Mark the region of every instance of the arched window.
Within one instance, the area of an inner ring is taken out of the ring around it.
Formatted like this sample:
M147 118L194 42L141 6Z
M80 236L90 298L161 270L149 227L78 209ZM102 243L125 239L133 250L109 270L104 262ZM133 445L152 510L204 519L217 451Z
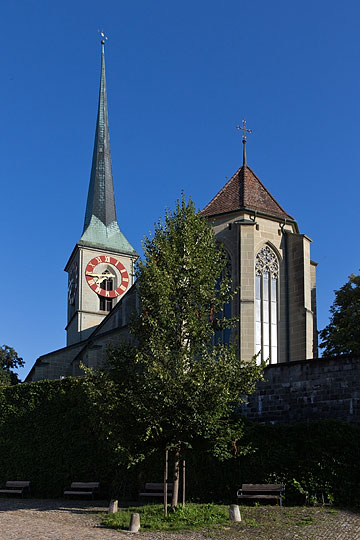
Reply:
M219 329L215 331L214 342L216 344L229 344L231 336L231 328L226 328L224 329ZM232 317L232 302L231 300L226 304L225 304L222 312L216 314L216 318L220 320L224 318L228 319ZM231 280L232 274L232 268L231 259L228 253L226 252L227 257L226 270L224 270L220 278L218 285L219 286L222 278L223 278L226 271L229 276Z
M112 305L113 301L111 298L107 298L102 296L100 296L100 310L110 312L113 306ZM100 285L101 288L108 291L113 290L114 290L114 283L113 279L110 277L107 279L103 280L101 284ZM108 273L109 274L111 273L107 270L105 270L104 274Z
M278 359L278 292L279 264L277 256L269 246L265 246L259 252L256 257L255 270L255 343L256 353L259 353L259 360L267 360L271 363L277 363Z

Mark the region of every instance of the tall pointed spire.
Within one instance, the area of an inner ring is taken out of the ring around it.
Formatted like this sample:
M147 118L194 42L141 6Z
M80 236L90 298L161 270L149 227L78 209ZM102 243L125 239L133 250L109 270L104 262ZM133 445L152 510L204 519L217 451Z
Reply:
M97 245L127 252L136 252L132 247L121 232L117 221L116 214L110 147L105 68L105 55L104 48L105 40L101 39L101 71L98 110L90 180L83 232L80 242L92 245Z
M107 103L105 67L104 40L101 42L101 71L98 110L91 173L84 227L84 232L89 225L92 215L96 216L106 227L116 220L116 215L111 161Z

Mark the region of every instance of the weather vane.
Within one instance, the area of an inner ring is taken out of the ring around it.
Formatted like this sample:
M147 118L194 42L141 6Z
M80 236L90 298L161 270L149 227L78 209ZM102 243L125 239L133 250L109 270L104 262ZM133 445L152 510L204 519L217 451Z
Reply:
M252 130L246 128L246 120L242 120L242 126L238 125L236 127L237 130L243 131L243 136L242 138L243 142L246 142L247 136L246 138L246 133L252 133Z

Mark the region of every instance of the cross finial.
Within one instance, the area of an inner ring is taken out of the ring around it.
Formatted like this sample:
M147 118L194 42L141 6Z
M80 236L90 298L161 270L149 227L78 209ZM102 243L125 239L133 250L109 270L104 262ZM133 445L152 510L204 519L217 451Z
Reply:
M246 166L246 144L247 138L246 134L248 133L252 133L252 130L246 128L246 120L242 120L242 126L238 125L236 127L237 130L243 131L242 141L243 143L243 166Z
M252 130L246 128L246 120L242 120L242 126L238 125L236 127L237 130L239 130L243 131L243 139L242 137L243 142L246 142L246 133L252 133Z

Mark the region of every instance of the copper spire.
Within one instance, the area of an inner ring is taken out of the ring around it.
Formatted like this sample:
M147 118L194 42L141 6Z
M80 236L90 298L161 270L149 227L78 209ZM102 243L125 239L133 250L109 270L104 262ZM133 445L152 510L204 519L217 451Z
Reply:
M105 59L104 48L106 37L101 31L101 73L98 108L92 164L83 232L80 240L81 244L116 250L126 253L137 254L120 230L117 220L116 213L110 147L105 69Z
M105 67L105 56L104 52L105 36L101 33L102 38L101 43L101 71L98 110L95 137L90 181L84 226L84 232L89 225L93 214L107 227L116 220L116 216L114 192L110 148L106 86Z

